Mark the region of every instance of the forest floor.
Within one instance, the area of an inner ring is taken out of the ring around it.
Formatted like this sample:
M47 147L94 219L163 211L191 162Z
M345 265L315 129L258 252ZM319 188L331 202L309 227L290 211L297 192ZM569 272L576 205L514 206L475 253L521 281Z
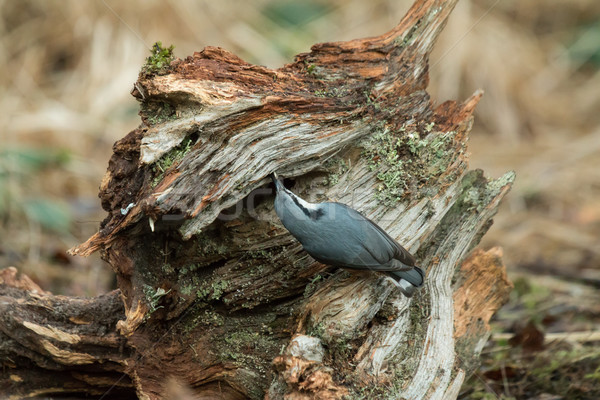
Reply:
M509 170L516 170L517 180L480 247L502 246L509 276L516 286L508 302L493 319L493 333L483 353L481 369L464 385L461 399L600 399L600 119L600 2L593 0L535 0L527 2L500 2L493 0L460 0L432 56L430 92L435 104L450 99L464 99L481 87L486 93L478 108L470 142L471 168L482 168L488 176L497 177ZM0 109L0 267L16 266L47 290L64 295L91 296L111 290L115 284L112 272L97 256L82 258L66 256L66 250L93 235L104 215L96 195L114 142L139 124L138 104L129 93L151 45L156 41L176 45L175 54L182 58L208 45L221 46L254 63L275 67L291 61L295 53L308 51L313 43L374 36L396 25L411 4L408 0L263 1L249 2L118 2L40 1L0 2Z

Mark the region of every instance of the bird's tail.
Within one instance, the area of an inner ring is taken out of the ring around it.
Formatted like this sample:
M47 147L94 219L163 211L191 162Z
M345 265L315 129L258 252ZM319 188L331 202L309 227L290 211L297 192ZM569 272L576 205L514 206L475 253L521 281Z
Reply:
M425 278L425 271L421 268L416 266L412 269L407 271L389 271L388 274L392 279L395 284L405 296L412 297L415 292L421 287L423 286Z

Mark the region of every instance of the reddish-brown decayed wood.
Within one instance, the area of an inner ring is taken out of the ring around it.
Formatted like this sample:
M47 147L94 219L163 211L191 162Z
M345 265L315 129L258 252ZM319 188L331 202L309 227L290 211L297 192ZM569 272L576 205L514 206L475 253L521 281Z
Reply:
M474 333L482 328L489 331L489 320L499 307L505 303L513 285L507 278L506 269L502 261L502 251L498 246L486 251L477 248L462 264L459 273L462 278L458 285L458 289L454 292L455 324L455 337L461 337Z

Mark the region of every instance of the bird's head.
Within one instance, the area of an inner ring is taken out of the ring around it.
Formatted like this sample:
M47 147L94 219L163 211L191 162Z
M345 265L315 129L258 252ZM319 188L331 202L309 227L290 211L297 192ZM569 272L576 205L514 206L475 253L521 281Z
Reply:
M307 222L316 218L320 218L326 210L322 205L308 202L303 199L284 187L283 183L278 178L277 173L272 173L271 177L275 185L276 190L275 209L276 213L289 230L292 231L288 225L293 221L300 222Z

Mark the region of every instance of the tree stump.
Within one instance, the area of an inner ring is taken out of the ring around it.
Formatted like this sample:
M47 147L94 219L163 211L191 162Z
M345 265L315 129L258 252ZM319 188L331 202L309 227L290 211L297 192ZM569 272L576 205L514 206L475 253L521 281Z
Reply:
M489 332L488 321L510 292L499 249L473 250L490 225L499 204L514 179L513 172L491 181L480 171L469 171L466 145L479 92L462 103L451 101L435 106L427 94L429 54L456 1L418 0L396 28L378 37L317 45L277 71L249 64L221 48L209 47L183 60L171 58L170 50L156 45L132 92L141 103L142 125L117 142L99 193L107 216L97 234L70 252L84 256L98 250L116 273L119 290L90 300L48 294L10 267L0 274L0 352L3 394L18 396L68 395L106 395L111 398L159 399L165 395L170 379L188 386L199 399L310 399L370 398L455 399L463 381L474 369ZM268 177L274 170L286 178L286 186L310 201L334 200L350 205L375 221L414 254L427 273L426 287L411 299L402 296L386 278L375 273L350 274L315 262L280 224L273 210L273 194Z

